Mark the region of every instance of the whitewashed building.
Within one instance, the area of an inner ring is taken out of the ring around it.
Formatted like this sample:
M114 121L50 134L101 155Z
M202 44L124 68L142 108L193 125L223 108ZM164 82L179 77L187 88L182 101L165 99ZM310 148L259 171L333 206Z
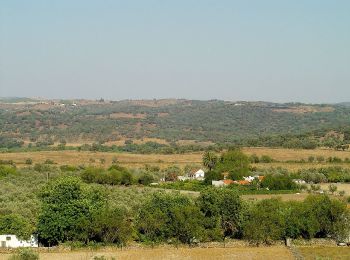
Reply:
M221 187L225 186L225 184L223 180L219 180L219 181L212 180L212 186L217 187Z
M38 241L37 237L32 235L29 240L22 240L16 237L18 236L14 235L6 234L4 235L0 235L0 247L5 248L9 248L28 247L38 247Z
M205 174L205 172L201 169L197 170L196 170L189 173L188 176L189 178L199 180L204 180Z

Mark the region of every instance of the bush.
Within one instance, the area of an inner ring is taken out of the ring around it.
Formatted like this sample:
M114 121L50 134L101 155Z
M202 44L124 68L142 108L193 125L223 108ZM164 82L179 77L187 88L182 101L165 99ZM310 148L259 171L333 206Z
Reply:
M6 177L6 176L15 174L17 173L16 168L15 168L11 166L0 165L0 178L2 177Z
M313 156L309 156L308 158L308 162L310 162L311 163L315 161L315 157Z
M271 190L293 190L297 189L297 185L294 182L290 176L281 174L267 174L261 183L261 187L264 188L268 188Z
M44 163L45 164L54 164L54 161L50 159L46 159Z
M32 249L28 248L19 248L16 253L9 258L9 260L38 260L39 258L39 254Z
M27 158L25 162L25 164L30 165L32 165L33 161L31 158Z
M271 244L273 240L278 240L283 238L285 229L285 220L283 214L284 206L283 202L279 199L270 199L266 200L263 200L254 205L248 213L249 217L246 221L243 229L244 237L254 243L258 245L261 243L267 244Z
M269 163L273 162L273 160L270 156L266 155L262 155L260 159L260 162L263 163Z

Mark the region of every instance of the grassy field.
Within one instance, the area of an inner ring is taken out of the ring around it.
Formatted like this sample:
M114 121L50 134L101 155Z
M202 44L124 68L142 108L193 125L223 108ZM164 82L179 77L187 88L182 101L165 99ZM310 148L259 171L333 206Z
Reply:
M137 249L111 250L105 251L103 250L95 252L91 251L76 251L45 253L40 253L40 260L85 260L92 259L96 256L104 256L108 259L112 259L112 257L119 260L120 259L130 260L135 259L155 259L159 260L168 259L238 259L246 260L271 259L281 259L290 260L294 259L290 251L286 247L278 246L273 246L269 247L245 247L223 248L181 248L177 249L173 248ZM9 258L9 255L3 254L0 256L0 260L4 260Z
M129 167L141 167L147 164L160 166L161 168L173 165L183 166L187 164L194 164L200 166L202 161L202 153L173 154L171 155L149 154L107 153L102 152L54 151L44 151L40 152L28 152L6 153L0 153L0 159L5 160L13 160L19 167L24 166L26 158L31 158L34 163L42 163L48 159L52 160L59 165L67 164L74 165L101 165L100 160L105 159L105 166L109 166L112 162L113 158L117 158L120 164ZM350 163L333 164L327 163L286 163L287 160L298 160L302 159L306 160L310 156L324 156L324 158L332 157L336 156L343 159L350 158L350 151L321 150L323 149L308 150L276 149L269 148L243 148L244 152L247 154L267 155L281 162L252 164L259 169L265 169L273 167L281 167L290 170L294 170L309 168L316 168L339 165L343 167L350 168Z
M345 194L349 196L350 196L350 183L335 183L333 184L337 186L337 192L341 191L345 191ZM323 183L321 184L320 185L322 190L324 190L328 191L329 189L329 183Z
M298 247L299 251L303 256L305 260L346 260L350 259L350 249L349 247L323 246L315 246L311 247Z
M0 159L5 160L12 160L19 166L25 166L25 160L30 157L34 163L42 163L48 159L52 160L59 165L69 164L70 165L83 165L81 164L90 165L100 165L100 159L104 159L106 167L107 166L111 165L113 158L117 158L118 162L122 165L132 167L138 167L146 165L144 164L157 165L164 167L171 165L177 165L196 164L200 165L201 161L202 155L198 153L188 154L161 155L155 154L147 155L139 154L117 153L91 152L65 151L45 151L41 152L29 152L7 153L0 153ZM96 162L92 162L93 159Z
M299 160L303 159L307 160L310 155L315 157L319 156L323 156L325 159L329 157L333 157L335 156L341 158L341 159L350 158L350 151L336 151L332 149L316 149L312 150L298 149L270 148L243 148L243 151L247 154L255 154L259 156L263 155L267 155L278 161Z

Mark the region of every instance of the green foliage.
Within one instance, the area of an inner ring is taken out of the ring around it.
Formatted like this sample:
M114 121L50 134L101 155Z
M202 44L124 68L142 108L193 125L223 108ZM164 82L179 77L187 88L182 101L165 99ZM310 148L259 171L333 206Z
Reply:
M278 199L269 199L267 200L262 200L252 207L247 216L249 216L244 225L243 230L244 237L254 243L258 244L262 243L269 244L274 240L282 239L284 235L285 225L285 221L283 213L284 209L283 203Z
M222 230L221 234L222 233L221 237L223 238L227 236L236 237L240 235L242 230L243 219L245 207L244 203L235 191L228 189L207 189L202 191L200 196L198 200L198 203L205 217L204 224L206 229L213 232L209 232L209 234L218 234L217 230Z
M30 223L29 223L27 219L26 219L20 215L12 213L13 214L4 215L0 215L0 234L13 234L17 236L18 238L23 239L29 239L32 234L34 230Z
M203 160L203 165L209 169L210 172L216 166L218 159L217 155L213 152L212 151L208 151L203 154L202 162Z
M92 221L86 220L80 224L85 230L84 234L88 236L83 239L87 241L92 238L96 241L102 242L106 244L111 244L113 243L122 246L126 245L127 241L131 239L132 231L131 223L128 218L127 212L122 208L113 208L105 207L99 211L95 211L92 217Z
M96 188L84 185L77 177L63 177L45 186L40 195L42 206L41 214L39 215L38 228L39 237L47 243L50 244L54 244L71 240L80 240L84 234L82 225L80 224L89 222L95 212L101 209L105 199L101 190Z
M222 180L223 178L223 174L217 170L213 170L215 171L210 171L205 173L205 177L204 182L206 185L211 185L213 180Z
M16 168L12 166L0 165L0 179L9 175L13 175L17 173Z
M196 240L200 240L203 235L203 230L202 226L203 216L199 209L188 197L177 194L155 193L140 209L137 219L137 229L138 229L141 241L154 243L171 240L174 244L178 242L190 244Z
M290 176L282 174L267 174L261 183L261 187L264 188L268 188L271 190L293 190L297 189L297 185L294 182Z
M230 178L234 180L238 180L242 179L243 176L247 176L249 172L249 157L239 150L234 149L236 150L229 150L229 151L222 154L216 167L215 170L222 173L225 172L229 172L230 174Z
M217 101L173 100L167 103L157 101L142 101L138 103L131 101L118 101L72 106L54 106L47 110L41 110L39 114L34 104L17 105L0 111L0 125L2 132L0 139L0 149L5 151L10 150L29 150L33 151L47 149L55 150L72 149L99 151L117 151L144 153L181 153L185 151L203 151L207 148L201 142L213 141L218 149L227 148L229 144L239 144L249 146L263 146L312 149L324 145L335 148L345 144L349 137L349 129L350 115L350 107L338 105L329 105L331 111L322 111L322 105L307 105L313 112L296 114L288 110L297 111L303 104L278 104L259 102L245 102L240 106L235 106L233 102ZM130 140L144 138L158 138L173 142L180 140L195 140L193 145L182 146L173 144L168 145L151 142L143 144L135 144ZM74 141L80 138L92 141L96 144L75 148L66 146L66 141ZM122 146L107 147L101 143L118 140L115 133L129 140ZM125 113L131 116L126 118L114 118L115 113ZM30 139L35 145L27 148L22 140ZM337 134L329 135L330 130L337 130ZM49 147L55 142L60 142L59 146ZM340 138L340 133L344 133L344 139ZM18 138L12 138L16 131ZM149 106L148 102L155 102ZM242 118L246 119L242 125Z
M32 165L33 161L31 158L27 158L25 162L27 165Z
M39 254L32 249L30 248L19 248L16 253L9 258L9 260L38 260L39 258Z
M262 155L259 161L262 163L269 163L273 162L273 160L270 156L266 155Z
M120 166L114 165L107 170L107 171L102 168L89 167L82 171L81 176L81 177L85 182L90 183L108 184L111 185L131 185L133 182L133 178L131 173L125 168Z

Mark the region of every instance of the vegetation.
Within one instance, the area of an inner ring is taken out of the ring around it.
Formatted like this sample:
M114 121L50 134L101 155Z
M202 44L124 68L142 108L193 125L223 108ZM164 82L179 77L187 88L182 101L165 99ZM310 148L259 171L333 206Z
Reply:
M75 106L72 106L73 101L54 102L46 104L4 103L0 99L0 149L4 151L12 151L20 149L32 151L54 149L52 150L79 149L67 144L71 143L90 144L80 146L80 150L103 151L118 151L140 153L162 153L166 154L181 153L188 151L203 151L207 145L219 150L235 145L295 148L312 149L318 146L324 146L339 150L347 150L350 139L350 133L349 122L350 108L343 105L278 104L259 102L243 102L239 103L220 101L171 100L99 102L91 101L77 101ZM180 140L192 140L190 144L179 144ZM135 143L131 140L145 140L150 139L141 143ZM113 142L123 141L119 144L113 146ZM242 125L242 118L246 119ZM152 140L163 140L158 142Z

